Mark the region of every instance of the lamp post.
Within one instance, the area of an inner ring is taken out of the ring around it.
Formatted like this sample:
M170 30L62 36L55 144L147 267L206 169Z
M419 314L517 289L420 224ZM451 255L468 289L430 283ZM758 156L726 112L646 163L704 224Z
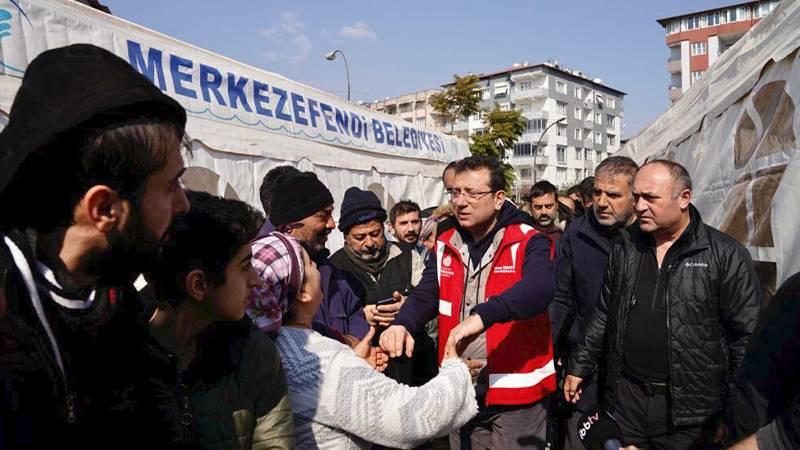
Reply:
M342 58L344 61L346 71L347 81L347 100L350 101L351 97L350 79L349 70L349 66L345 54L341 50L337 49L325 55L328 61L332 61L336 59L336 55L337 53L341 54Z
M557 124L566 120L566 117L563 117L558 120L552 123L545 128L542 132L537 142L536 146L534 150L533 159L533 182L535 185L536 181L537 168L536 165L536 159L539 147L544 136L548 129Z

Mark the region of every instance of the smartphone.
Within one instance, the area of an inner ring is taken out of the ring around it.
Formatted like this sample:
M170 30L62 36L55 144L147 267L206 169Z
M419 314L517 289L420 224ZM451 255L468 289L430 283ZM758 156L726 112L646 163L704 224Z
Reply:
M389 297L384 299L379 300L376 304L378 306L393 304L397 302L397 300L393 297Z

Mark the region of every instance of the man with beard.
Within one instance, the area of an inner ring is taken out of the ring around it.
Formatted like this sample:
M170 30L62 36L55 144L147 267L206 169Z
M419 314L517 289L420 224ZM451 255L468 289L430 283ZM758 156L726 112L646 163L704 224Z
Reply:
M560 237L563 231L558 226L558 190L554 185L544 179L534 184L530 191L530 197L531 215L534 220L534 228L548 236L555 243Z
M385 327L391 324L409 290L418 283L423 269L422 258L414 251L405 251L396 244L385 240L384 223L387 217L386 212L382 207L380 201L374 193L351 186L345 193L339 224L339 228L345 235L345 246L331 256L331 260L334 265L346 273L354 292L362 299L366 318L369 323L378 327ZM385 373L400 382L410 382L414 368L407 360L391 361Z
M333 198L329 190L313 173L283 170L287 173L274 179L271 189L271 195L269 207L269 223L276 229L297 239L304 247L313 261L317 264L321 277L321 284L324 298L313 322L319 333L328 334L331 330L360 339L365 336L369 328L363 313L361 299L352 291L344 273L333 266L328 258L330 253L325 246L329 234L336 226L333 217ZM268 236L271 231L266 224L259 233L257 240Z
M611 251L613 239L618 236L620 230L632 224L636 219L634 208L633 183L638 167L631 158L619 156L611 156L602 161L595 169L593 206L583 215L575 219L570 227L566 229L557 247L556 266L556 291L549 310L554 337L556 358L563 363L557 365L562 371L568 356L584 339L584 332L595 308ZM559 440L563 440L563 448L569 450L579 450L584 448L577 434L579 422L583 413L587 412L588 408L598 403L596 379L587 379L584 383L582 398L576 406L565 405L561 414Z
M415 251L424 257L425 248L419 240L422 223L420 216L421 210L418 204L409 200L402 200L394 205L389 212L389 230L397 240L397 243L401 248Z
M127 357L141 345L146 323L132 280L149 266L159 250L174 217L189 210L189 203L179 181L185 167L180 151L186 117L184 109L123 60L105 50L84 43L43 52L30 63L13 103L8 124L0 135L0 373L0 448L41 448L105 443L109 445L121 436L135 440L135 424L115 419L136 408L136 393L130 379L135 368L129 367Z

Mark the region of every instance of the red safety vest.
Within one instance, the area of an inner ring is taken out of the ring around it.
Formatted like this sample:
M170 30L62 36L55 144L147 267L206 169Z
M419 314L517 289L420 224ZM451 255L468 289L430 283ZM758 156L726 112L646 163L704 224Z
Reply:
M486 405L521 405L539 401L556 390L556 382L551 331L548 315L545 311L529 319L495 324L485 331L487 351L487 367L489 378L489 387L486 399ZM451 330L460 323L461 310L467 273L459 251L449 242L456 230L452 229L442 234L436 244L439 287L439 362L443 359L445 345ZM521 279L526 247L529 240L539 232L526 224L514 224L505 228L504 235L491 264L485 290L485 301L493 301L492 297L499 295Z

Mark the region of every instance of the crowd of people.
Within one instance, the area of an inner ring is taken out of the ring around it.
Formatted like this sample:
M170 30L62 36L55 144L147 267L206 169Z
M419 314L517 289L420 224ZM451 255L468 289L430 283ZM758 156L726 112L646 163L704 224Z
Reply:
M800 366L798 276L791 277L767 304L748 251L734 239L706 224L692 203L692 179L680 164L658 159L639 166L628 157L612 156L599 163L593 176L563 193L547 180L535 183L520 206L509 200L503 166L492 158L473 156L449 164L441 177L448 201L423 209L411 199L398 202L387 211L374 193L351 186L338 206L327 186L314 174L285 165L265 174L259 190L264 214L243 202L183 189L186 112L121 59L95 46L80 44L44 52L29 64L0 140L0 330L0 448L96 447L131 448L433 448L472 449L691 448L800 449L800 385L793 380ZM344 247L331 254L325 242L336 227L344 234Z

